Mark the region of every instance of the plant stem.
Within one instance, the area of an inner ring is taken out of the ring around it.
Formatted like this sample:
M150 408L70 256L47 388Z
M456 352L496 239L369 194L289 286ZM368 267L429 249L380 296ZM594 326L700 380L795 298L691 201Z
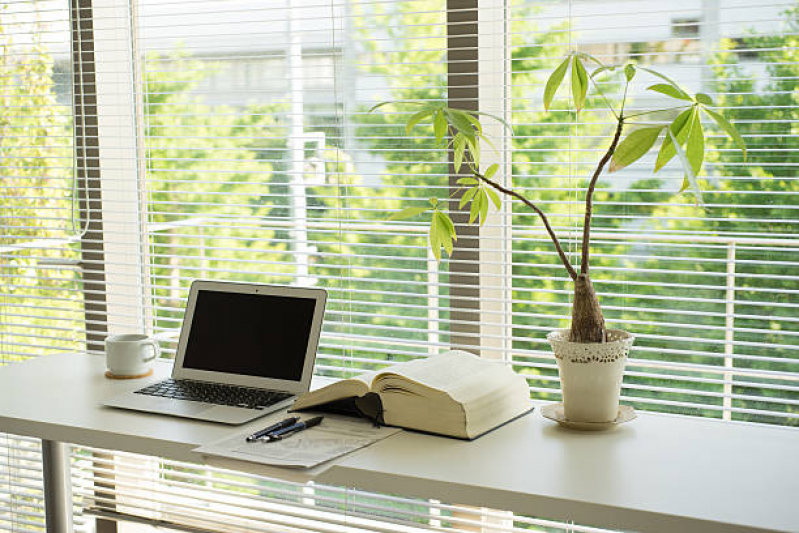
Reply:
M691 104L686 104L684 105L667 108L648 111L638 113L630 115L624 116L625 120L629 120L629 119L645 115L651 114L671 111L680 109L684 109L691 106Z
M624 123L624 116L618 118L618 123L612 143L605 154L600 161L590 181L586 195L586 202L581 253L581 273L588 276L589 270L590 227L592 216L592 203L594 190L599 177L604 167L612 156L618 144L622 131Z
M538 214L542 221L555 247L562 262L569 274L572 280L577 280L578 274L568 259L563 249L557 236L551 226L546 216L542 210L532 202L521 194L511 189L505 187L487 178L470 166L470 170L475 177L506 195L516 198Z
M619 115L618 115L605 94L602 91L599 86L599 85L593 77L589 75L589 80L593 83L596 90L602 97L605 101L608 108L617 120L619 119Z
M624 112L626 104L626 100L629 87L630 83L630 80L628 79L625 85L624 91L622 99L620 111L618 115L616 115L617 119L618 120L622 120L622 117L624 117Z

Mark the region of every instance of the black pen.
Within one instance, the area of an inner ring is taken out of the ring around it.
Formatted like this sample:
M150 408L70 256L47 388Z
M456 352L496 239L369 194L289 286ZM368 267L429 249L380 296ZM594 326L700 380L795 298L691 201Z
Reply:
M269 426L250 435L245 438L246 442L252 442L257 440L273 432L295 425L298 421L298 417L290 417L275 424Z
M272 432L266 435L268 442L277 441L298 432L318 425L323 419L323 417L319 416L292 425Z

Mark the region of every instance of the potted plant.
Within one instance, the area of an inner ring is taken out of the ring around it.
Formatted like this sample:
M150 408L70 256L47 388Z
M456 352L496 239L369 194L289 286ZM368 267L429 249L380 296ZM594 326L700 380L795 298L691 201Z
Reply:
M489 116L511 129L501 118L479 112L456 109L439 103L421 102L385 102L374 106L372 110L391 103L418 107L405 124L407 134L422 121L430 121L437 143L452 152L456 172L465 174L457 182L462 188L459 204L461 209L470 204L469 223L485 223L490 204L500 207L500 196L521 202L539 216L563 265L575 286L570 329L553 331L548 337L559 366L566 419L576 422L609 422L617 417L623 369L633 336L622 330L607 328L598 299L590 278L590 251L594 193L598 181L606 167L613 172L632 164L650 151L662 137L654 168L655 173L676 156L682 164L684 176L681 192L690 189L702 206L701 190L697 178L703 164L705 141L702 118L709 117L730 137L746 156L746 146L739 132L718 112L711 109L714 101L705 93L690 94L669 78L654 70L632 64L608 66L589 54L572 51L548 78L543 95L544 108L548 112L555 95L568 73L571 81L570 101L577 113L584 107L589 89L593 88L614 118L615 126L609 145L588 181L579 266L571 263L545 213L536 203L519 192L493 180L500 167L496 164L480 169L481 142L491 143L483 134L480 116ZM442 247L450 255L457 237L455 226L445 209L447 203L431 198L429 206L406 208L392 215L390 219L404 219L430 211L429 242L434 256L440 261ZM673 99L677 105L673 107L629 114L625 110L629 85L640 71L657 80L647 89ZM596 77L622 75L623 96L616 109L602 92L596 81ZM668 111L679 112L670 124L647 122L644 117ZM585 64L591 64L592 72L588 73Z

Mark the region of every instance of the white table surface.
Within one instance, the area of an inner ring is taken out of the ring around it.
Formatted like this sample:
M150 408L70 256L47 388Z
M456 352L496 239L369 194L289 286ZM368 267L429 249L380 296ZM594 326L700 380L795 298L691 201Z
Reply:
M537 411L472 442L403 432L310 473L319 482L405 495L440 499L450 503L483 506L552 519L572 520L580 524L646 531L799 531L799 429L640 413L636 420L605 433L585 433L561 429ZM82 354L61 354L0 368L0 432L200 463L205 459L192 448L246 429L260 429L262 421L236 427L100 407L100 400L169 375L170 364L158 363L155 376L146 380L114 381L104 378L104 358ZM243 471L281 476L281 469L271 470L232 460L224 465Z

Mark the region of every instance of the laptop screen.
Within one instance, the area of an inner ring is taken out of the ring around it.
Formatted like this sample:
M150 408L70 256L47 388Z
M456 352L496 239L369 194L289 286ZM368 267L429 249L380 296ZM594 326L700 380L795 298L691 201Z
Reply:
M309 298L227 292L199 289L183 360L183 368L294 381L301 380L317 300Z

